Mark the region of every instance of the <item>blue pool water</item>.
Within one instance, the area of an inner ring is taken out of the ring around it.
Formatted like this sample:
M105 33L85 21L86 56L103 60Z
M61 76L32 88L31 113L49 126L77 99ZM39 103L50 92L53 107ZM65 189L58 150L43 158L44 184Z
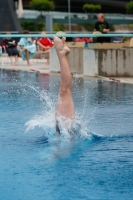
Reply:
M126 200L133 199L133 85L118 83L105 82L94 80L78 78L73 78L73 97L77 114L81 124L81 130L79 136L74 140L70 140L66 137L58 138L55 134L55 125L54 112L59 86L59 75L48 75L32 73L0 70L0 75L0 200L66 200L111 200L117 199Z

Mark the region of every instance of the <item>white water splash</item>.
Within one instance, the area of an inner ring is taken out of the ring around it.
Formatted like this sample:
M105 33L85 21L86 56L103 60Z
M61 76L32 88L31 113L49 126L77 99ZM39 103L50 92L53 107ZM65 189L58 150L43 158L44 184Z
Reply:
M43 128L46 136L51 135L51 136L56 134L56 130L55 109L55 97L50 96L47 92L48 91L41 91L41 92L36 88L32 86L29 87L40 96L40 100L43 104L43 109L40 113L36 115L31 119L27 122L25 124L26 128L26 132L33 130L36 127ZM89 134L88 133L87 118L85 122L85 120L83 120L84 116L84 110L81 116L80 114L81 117L78 117L78 118L78 120L67 120L67 127L73 126L74 134L75 136L76 134L76 138L86 138L91 139L93 135ZM61 125L61 138L64 139L72 139L72 133L69 128L66 129L60 119ZM86 103L85 104L86 106ZM78 116L78 113L77 115Z

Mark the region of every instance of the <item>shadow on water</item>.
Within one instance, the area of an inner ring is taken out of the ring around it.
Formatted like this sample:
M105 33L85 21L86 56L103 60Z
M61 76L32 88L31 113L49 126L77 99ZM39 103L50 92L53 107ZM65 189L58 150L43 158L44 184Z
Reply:
M42 137L38 137L34 143L34 144L38 146L39 144L39 146L42 145L48 144L48 137L44 136L40 136Z

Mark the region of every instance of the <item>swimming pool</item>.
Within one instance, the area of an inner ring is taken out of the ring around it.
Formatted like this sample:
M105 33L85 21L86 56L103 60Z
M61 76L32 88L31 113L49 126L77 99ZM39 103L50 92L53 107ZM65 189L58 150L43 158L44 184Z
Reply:
M78 78L73 78L73 96L77 113L81 124L81 136L76 140L71 141L66 138L60 139L55 136L54 129L54 109L57 97L59 86L59 75L50 75L31 73L19 71L12 71L0 70L0 200L38 200L46 199L49 200L82 200L86 199L93 200L109 200L116 199L127 200L132 199L133 193L133 106L133 85L118 83L106 82L94 80Z

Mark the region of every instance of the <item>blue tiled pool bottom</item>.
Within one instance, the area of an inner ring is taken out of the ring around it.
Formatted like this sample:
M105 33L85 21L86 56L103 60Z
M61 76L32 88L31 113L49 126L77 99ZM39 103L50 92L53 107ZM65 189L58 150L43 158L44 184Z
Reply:
M109 200L116 199L127 200L132 199L133 193L133 127L133 85L118 83L107 82L78 78L73 78L73 96L77 114L78 115L82 126L81 137L74 141L70 141L66 139L61 140L54 135L54 110L57 98L59 87L59 75L49 75L21 72L1 70L0 73L0 200L30 200L41 200L45 199L50 200L87 200Z

